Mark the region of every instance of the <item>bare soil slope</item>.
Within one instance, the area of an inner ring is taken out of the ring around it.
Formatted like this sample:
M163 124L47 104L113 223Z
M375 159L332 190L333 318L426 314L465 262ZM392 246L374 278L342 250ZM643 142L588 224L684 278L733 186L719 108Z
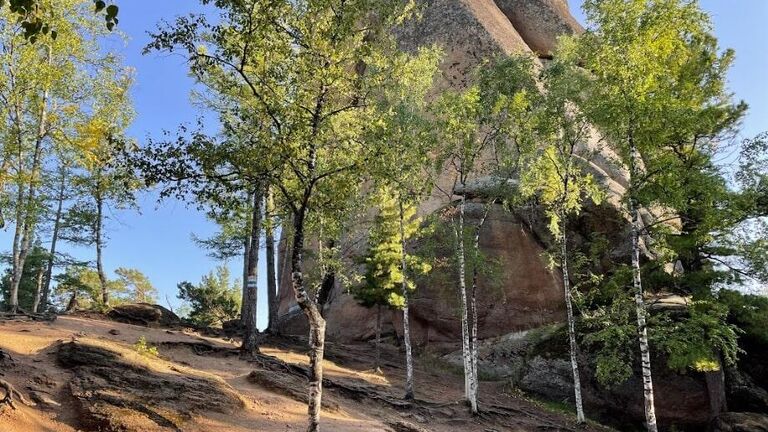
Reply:
M52 322L0 321L0 378L15 386L34 406L16 402L16 410L6 406L0 409L0 432L176 431L193 432L297 431L305 428L305 390L307 358L301 340L269 337L263 343L260 355L246 361L238 357L236 341L204 336L191 330L150 328L85 317L60 317ZM395 347L387 346L384 350L383 374L371 372L373 348L369 345L328 345L327 351L323 425L325 431L435 431L579 431L605 430L594 426L577 427L569 416L548 411L534 403L509 395L501 384L489 383L481 386L481 416L470 417L461 400L463 379L435 361L417 358L417 402L406 402L401 399L403 392L401 357ZM159 356L139 354L133 346L142 336L159 351Z

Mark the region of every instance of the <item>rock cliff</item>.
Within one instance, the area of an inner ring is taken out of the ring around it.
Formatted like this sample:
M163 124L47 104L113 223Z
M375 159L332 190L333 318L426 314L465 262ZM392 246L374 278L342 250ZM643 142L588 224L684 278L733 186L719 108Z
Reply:
M524 52L536 53L543 63L551 55L559 36L581 32L582 28L570 14L566 0L419 0L423 7L422 19L399 30L397 36L402 48L406 50L437 44L445 51L438 88L463 88L467 86L474 70L480 64L498 56ZM496 206L481 233L480 246L483 253L498 260L500 272L492 288L479 289L479 329L481 338L496 336L563 320L564 314L560 276L548 268L543 257L545 230L539 221L506 212ZM456 290L450 278L443 275L420 283L413 299L412 309L415 341L419 344L457 340L461 327L458 319ZM374 311L360 307L346 292L347 288L338 284L332 291L326 309L328 338L339 340L358 340L372 337L374 329ZM295 305L287 261L281 258L279 279L280 323L282 330L289 333L304 334L307 329L306 320ZM592 163L592 169L603 181L610 193L609 201L614 209L626 187L625 174L610 162L616 158L608 149L602 149ZM430 214L448 205L457 198L439 191L450 191L455 179L448 168L438 179L436 191L419 206L421 215ZM612 226L620 235L624 234L625 224L609 222L623 219L621 214L609 208L600 210L603 226ZM398 314L392 313L384 322L385 330L401 329ZM354 239L365 235L364 229L349 236ZM595 148L597 142L586 142L585 147ZM615 250L614 255L622 255L622 250ZM491 285L487 280L480 284Z

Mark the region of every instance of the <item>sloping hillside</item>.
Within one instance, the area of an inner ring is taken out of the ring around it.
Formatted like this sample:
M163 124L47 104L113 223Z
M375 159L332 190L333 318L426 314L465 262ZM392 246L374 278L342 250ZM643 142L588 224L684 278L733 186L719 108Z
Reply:
M305 426L304 375L306 360L302 340L274 338L264 340L261 355L247 361L239 358L235 341L205 336L187 329L149 328L84 317L61 317L52 322L0 321L0 377L17 388L33 407L17 401L15 410L5 406L0 414L0 431L26 432L33 431L68 432L81 431L272 431L303 430ZM572 419L563 414L551 412L532 402L514 397L500 383L485 383L482 415L472 418L460 402L462 381L448 367L428 357L420 359L416 377L418 401L411 403L402 401L400 357L395 346L385 346L382 375L372 373L372 346L329 344L327 352L323 425L327 431L568 431L577 429ZM156 347L159 355L143 352L135 345L142 336L147 340L146 348ZM577 430L605 430L589 426Z

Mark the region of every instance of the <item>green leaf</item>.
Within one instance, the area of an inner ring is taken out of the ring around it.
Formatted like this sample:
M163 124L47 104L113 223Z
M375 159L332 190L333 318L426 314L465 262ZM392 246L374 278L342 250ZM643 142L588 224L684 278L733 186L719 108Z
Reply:
M114 5L109 5L106 10L107 12L107 17L115 18L118 14L118 6Z
M95 1L95 12L98 13L102 11L106 6L106 3L102 0L99 0Z

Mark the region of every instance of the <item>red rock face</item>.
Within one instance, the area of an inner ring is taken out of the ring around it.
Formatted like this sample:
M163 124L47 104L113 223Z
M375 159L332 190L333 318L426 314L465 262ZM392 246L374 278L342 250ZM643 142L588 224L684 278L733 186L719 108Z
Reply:
M509 20L531 50L536 53L543 56L550 56L554 52L558 35L580 33L583 29L570 13L566 0L494 0L496 4Z
M497 205L492 209L481 231L480 248L489 273L479 279L477 294L478 328L480 338L487 338L563 320L565 316L562 289L559 273L553 273L547 267L543 248L529 229L515 216ZM435 268L432 275L419 283L412 299L413 336L416 343L457 341L460 337L461 330L457 272L453 266ZM467 226L475 226L483 208L476 204L467 204ZM395 329L402 329L400 314L396 314Z
M471 73L477 65L496 56L521 52L550 54L558 35L582 31L569 12L565 0L419 0L425 6L422 20L399 30L397 36L403 49L410 50L434 44L441 46L444 52L441 81L437 84L438 88L462 88L467 86ZM478 295L479 337L485 338L563 320L563 298L559 273L550 271L542 255L544 251L540 240L515 216L496 207L492 212L481 234L481 248L484 254L498 261L498 272L493 278L482 278ZM444 269L418 286L412 300L413 333L416 343L460 340L460 325L455 270ZM372 337L375 324L375 311L362 308L346 292L347 288L337 283L326 306L327 337L338 340L358 340ZM290 270L281 247L279 284L280 326L283 331L294 334L307 334L307 321L296 306L290 280ZM419 214L426 215L446 206L454 199L436 192L419 206ZM385 329L398 331L403 327L398 313L384 313ZM451 173L447 170L437 181L443 190L449 190L454 181Z

